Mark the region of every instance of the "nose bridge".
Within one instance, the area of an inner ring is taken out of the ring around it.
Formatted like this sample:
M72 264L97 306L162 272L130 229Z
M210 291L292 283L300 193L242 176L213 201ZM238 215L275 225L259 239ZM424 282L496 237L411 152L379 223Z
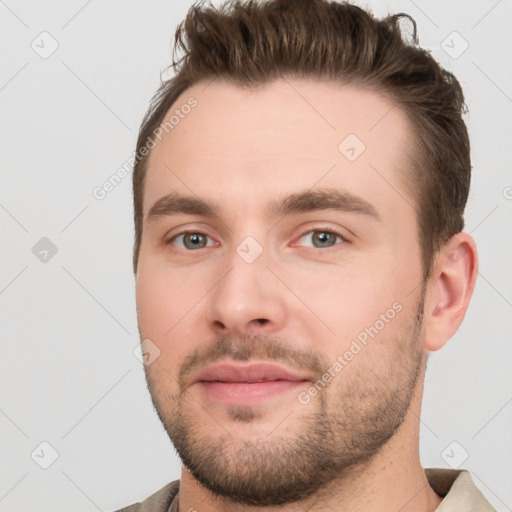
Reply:
M208 308L208 321L216 329L222 330L224 334L242 334L264 329L268 331L277 329L282 326L285 318L285 305L276 283L271 282L273 277L272 273L267 269L268 257L263 248L253 237L247 237L224 259L225 269L223 276L212 291Z

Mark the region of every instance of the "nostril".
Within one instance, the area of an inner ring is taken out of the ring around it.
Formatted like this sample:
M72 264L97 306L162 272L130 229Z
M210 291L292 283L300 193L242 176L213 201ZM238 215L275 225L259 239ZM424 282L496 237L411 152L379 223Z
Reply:
M263 319L259 318L261 319L256 319L256 320L260 325L264 325L264 324L268 323L268 319Z
M214 320L214 326L218 329L224 329L227 327L221 322L216 320L215 322Z

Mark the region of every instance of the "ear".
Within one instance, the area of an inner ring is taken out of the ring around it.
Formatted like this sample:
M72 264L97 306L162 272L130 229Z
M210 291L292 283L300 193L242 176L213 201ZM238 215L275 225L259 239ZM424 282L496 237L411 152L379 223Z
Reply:
M461 232L452 237L440 250L437 256L433 271L428 282L424 313L424 340L425 348L430 351L435 351L443 347L459 328L463 320L473 292L478 272L478 259L476 243L469 233Z

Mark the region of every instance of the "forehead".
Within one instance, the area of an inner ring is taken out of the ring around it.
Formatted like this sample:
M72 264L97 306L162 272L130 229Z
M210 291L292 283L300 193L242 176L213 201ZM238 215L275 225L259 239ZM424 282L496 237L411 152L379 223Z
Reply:
M276 195L291 194L298 190L311 189L316 186L340 188L371 199L391 214L414 214L413 198L408 198L404 179L412 174L411 156L413 152L412 130L407 116L393 103L375 92L351 86L343 86L332 82L306 79L282 79L254 88L244 88L218 80L208 83L199 83L185 91L177 100L165 117L164 123L174 114L172 125L150 153L144 193L144 216L155 201L167 193L178 192L213 198L222 205L244 198L245 204L255 207ZM194 103L194 108L183 107Z

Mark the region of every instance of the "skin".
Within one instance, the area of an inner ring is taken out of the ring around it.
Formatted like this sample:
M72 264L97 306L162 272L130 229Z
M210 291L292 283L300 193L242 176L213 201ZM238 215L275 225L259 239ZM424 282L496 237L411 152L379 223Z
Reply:
M145 370L155 408L172 438L177 437L176 416L182 414L193 440L227 448L215 461L229 473L250 475L251 468L240 465L244 448L252 453L247 442L260 442L251 459L264 467L265 458L297 438L320 410L331 428L342 420L360 430L350 437L344 429L333 430L332 443L348 454L347 446L375 423L364 418L365 412L379 409L379 401L392 394L402 403L403 419L387 442L370 450L371 454L344 469L309 496L277 506L268 503L263 507L241 503L214 494L184 465L180 485L180 511L326 510L434 511L442 500L429 486L419 459L419 423L426 353L441 348L460 327L473 292L478 265L475 241L464 231L451 238L438 253L430 280L422 286L422 273L414 198L408 195L404 180L409 178L414 148L409 121L403 112L377 93L317 80L282 79L251 91L219 81L193 86L178 99L173 109L194 97L199 105L157 144L150 155L144 193L144 225L136 278L138 320L141 339L150 339L161 353ZM253 360L277 360L289 368L301 369L312 379L300 389L307 392L316 376L308 361L330 366L349 349L354 338L398 302L403 309L307 404L300 403L296 393L281 393L261 403L236 410L206 397L182 370L192 354L203 354L222 339L231 341L230 349L246 348ZM270 216L267 203L297 192L329 189L348 192L370 202L381 219L329 209ZM153 203L171 192L199 198L218 205L217 217L179 213L146 219ZM356 134L367 148L355 161L349 161L337 148L348 134ZM188 250L179 235L185 230L209 235L207 247ZM236 249L250 235L262 252L252 263L245 262ZM331 247L313 247L312 232L338 231L341 235ZM297 364L292 358L301 352L312 356ZM281 358L271 352L271 346L283 346ZM423 313L421 322L415 322L418 313Z

